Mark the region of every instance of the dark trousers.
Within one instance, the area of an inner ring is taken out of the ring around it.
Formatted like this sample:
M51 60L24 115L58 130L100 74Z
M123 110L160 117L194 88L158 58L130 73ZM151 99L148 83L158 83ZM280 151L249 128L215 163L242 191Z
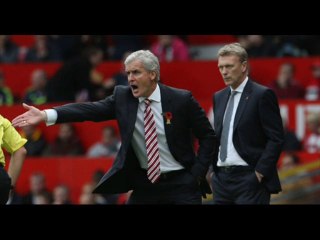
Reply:
M133 183L134 189L128 201L128 204L201 204L202 202L201 193L199 185L196 179L192 174L185 170L172 171L172 172L161 174L160 180L155 183L151 183L147 178L147 172L144 170L138 170L133 179Z
M5 170L1 164L0 165L0 204L2 205L7 203L9 197L9 193L11 188L11 179L8 174Z
M222 167L213 175L212 182L214 197L214 204L270 204L270 194L264 185L263 182L259 182L254 170L249 167L235 166L237 167Z

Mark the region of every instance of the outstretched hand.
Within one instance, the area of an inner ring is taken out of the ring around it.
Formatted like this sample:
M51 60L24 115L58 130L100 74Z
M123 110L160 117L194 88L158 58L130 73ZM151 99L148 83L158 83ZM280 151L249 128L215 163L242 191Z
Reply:
M23 103L23 107L28 110L28 111L18 116L12 120L12 125L15 127L22 127L26 126L35 125L41 122L41 121L45 121L45 113L37 108L34 107Z

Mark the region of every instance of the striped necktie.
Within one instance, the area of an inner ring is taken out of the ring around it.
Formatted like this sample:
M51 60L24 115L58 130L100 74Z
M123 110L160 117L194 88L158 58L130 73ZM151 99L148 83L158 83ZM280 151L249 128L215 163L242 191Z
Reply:
M149 180L153 183L154 183L159 179L160 175L160 158L158 144L156 128L156 126L153 113L150 106L151 102L149 99L145 99L144 123L145 135L146 146L148 162L148 166L147 175Z

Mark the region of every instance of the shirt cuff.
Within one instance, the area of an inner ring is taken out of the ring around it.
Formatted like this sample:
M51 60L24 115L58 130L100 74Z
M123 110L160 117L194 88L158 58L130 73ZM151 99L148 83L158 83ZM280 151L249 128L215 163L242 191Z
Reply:
M46 109L48 110L44 110L47 116L46 126L50 126L55 124L57 120L58 114L57 116L57 111L53 109Z

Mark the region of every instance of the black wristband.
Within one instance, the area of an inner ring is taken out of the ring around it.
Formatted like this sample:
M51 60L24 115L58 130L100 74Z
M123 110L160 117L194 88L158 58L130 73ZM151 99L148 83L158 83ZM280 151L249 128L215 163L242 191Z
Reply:
M11 190L15 190L13 189L15 188L12 184L10 188Z

